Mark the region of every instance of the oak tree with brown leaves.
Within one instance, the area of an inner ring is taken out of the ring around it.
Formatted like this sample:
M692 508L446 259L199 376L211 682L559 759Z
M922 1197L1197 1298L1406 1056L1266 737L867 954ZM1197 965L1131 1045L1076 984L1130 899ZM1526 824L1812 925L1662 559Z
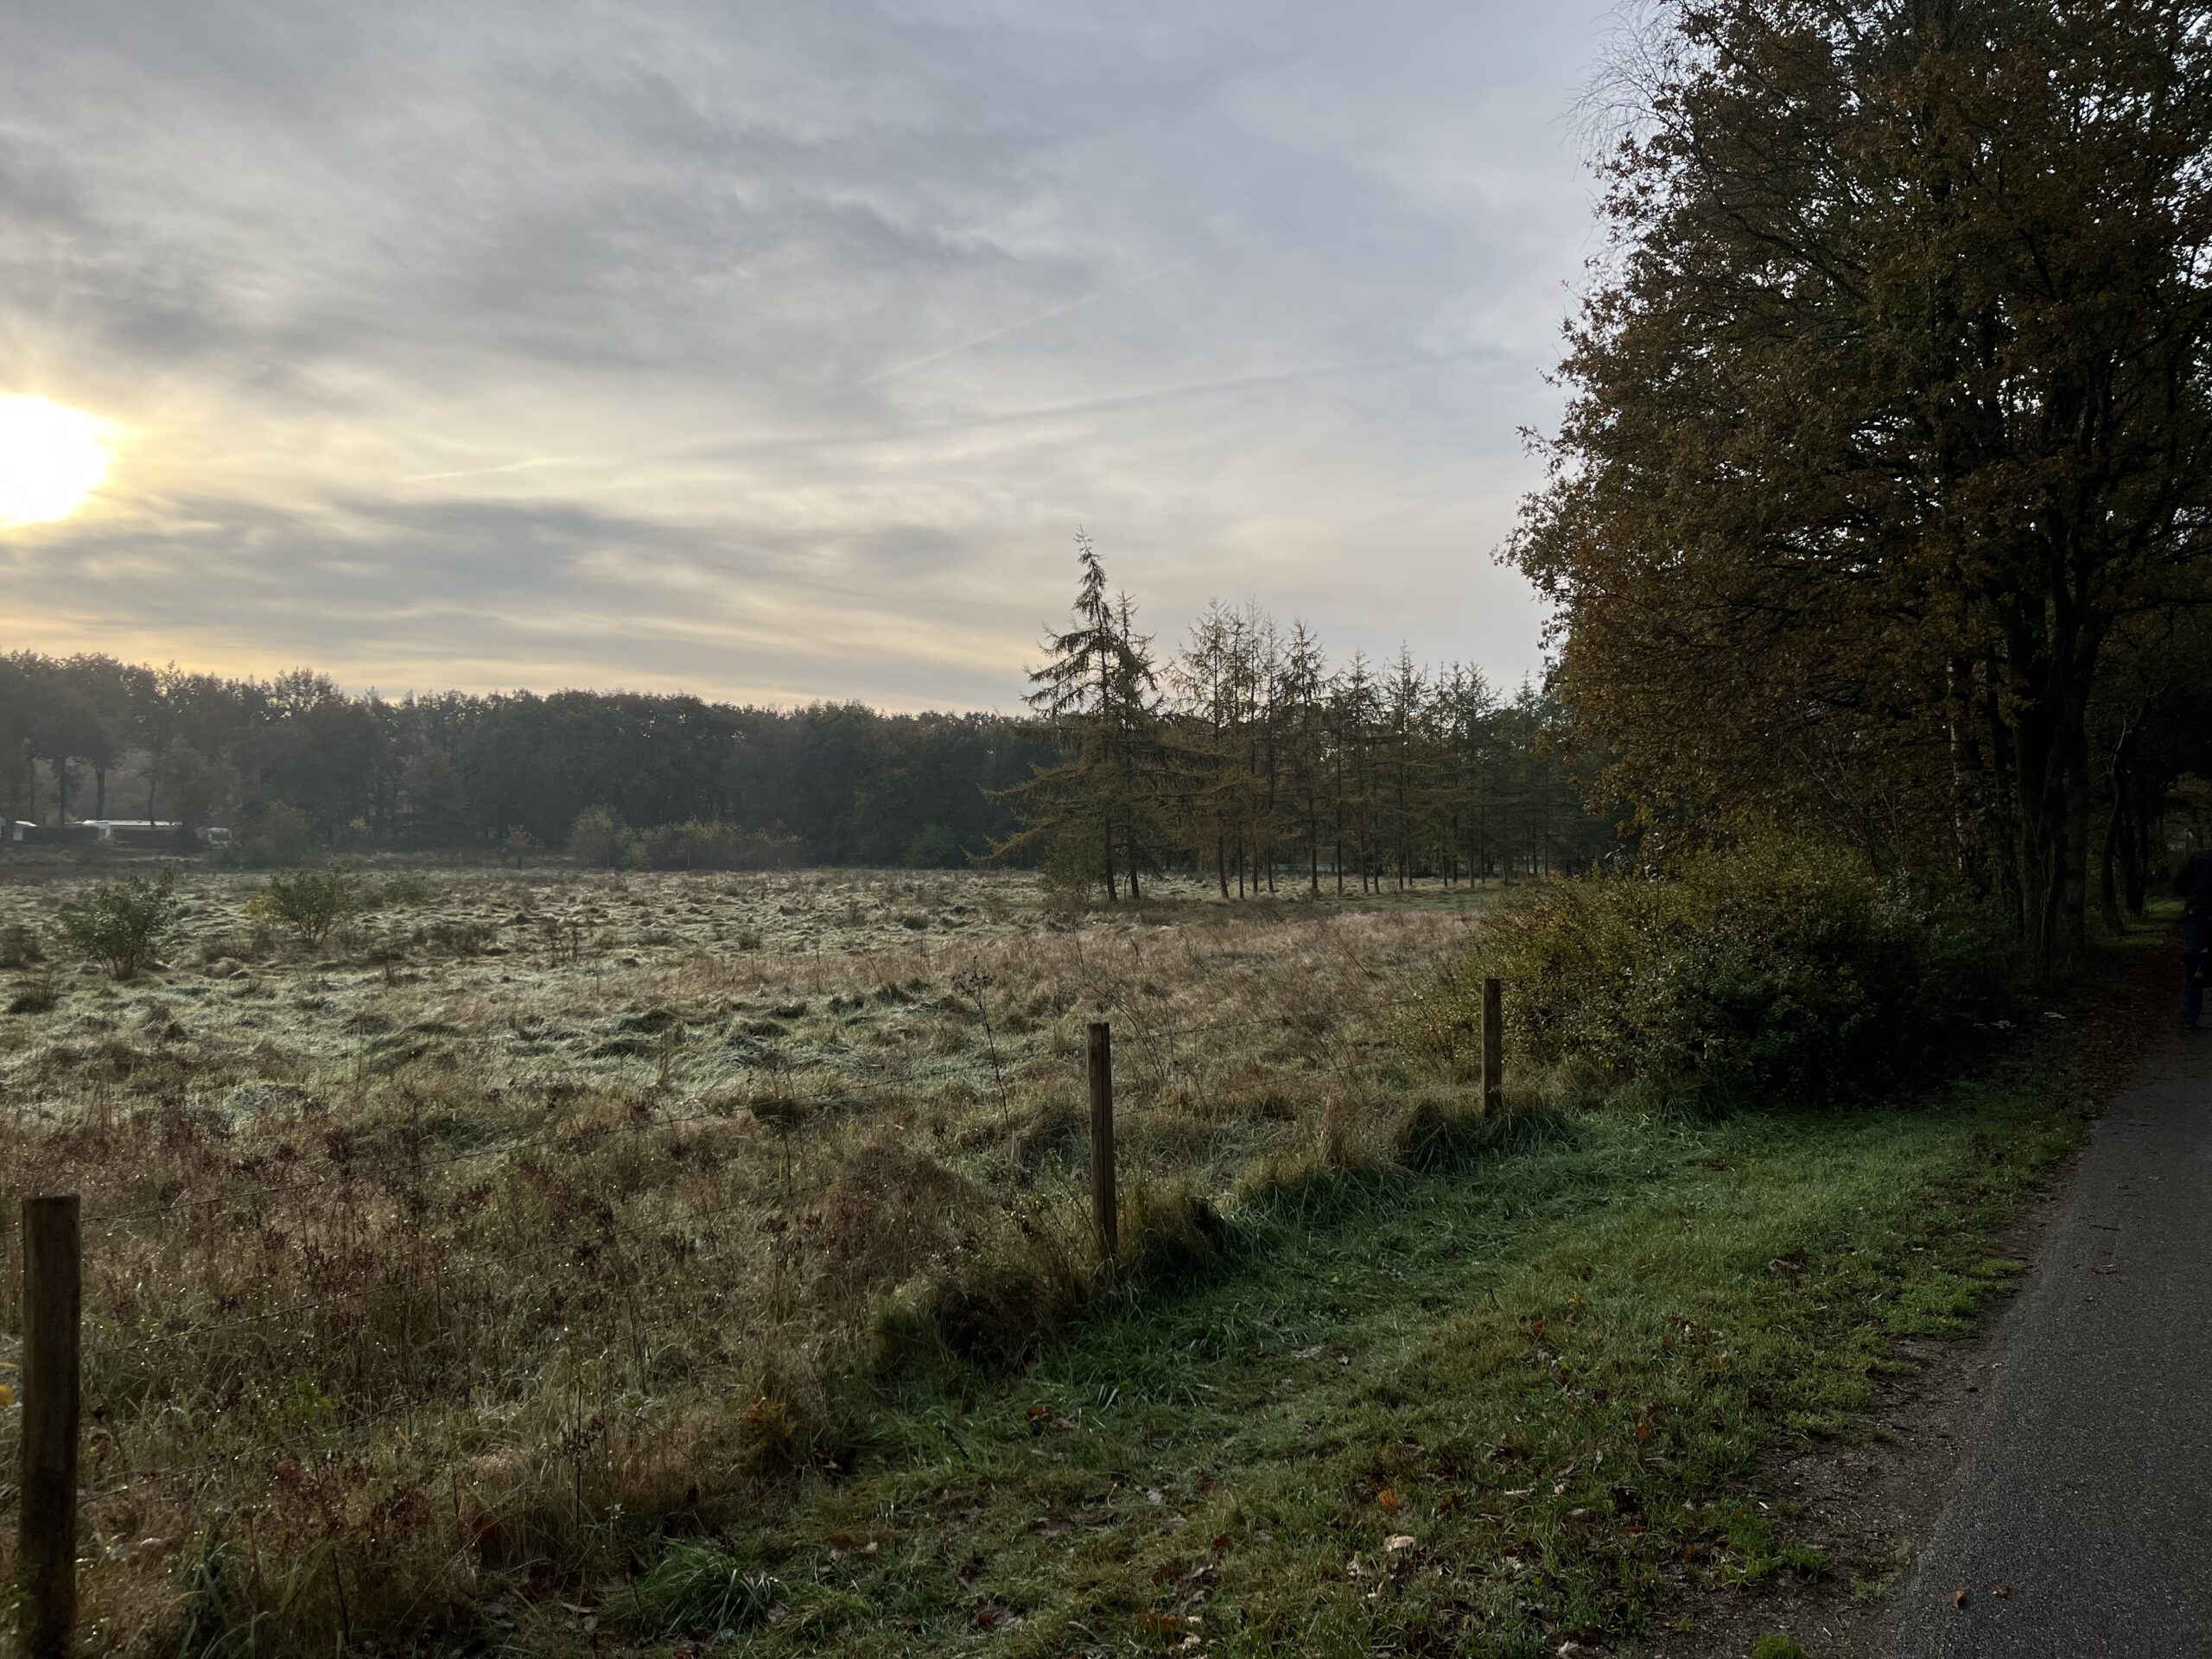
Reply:
M2082 944L2094 824L2090 710L2114 633L2205 598L2212 462L2207 349L2212 299L2212 7L2131 0L1676 0L1614 82L1621 130L1603 166L1612 242L1573 330L1564 374L1572 398L1511 554L1559 607L1560 691L1618 759L1609 783L1636 800L1654 830L1697 834L1811 816L1891 865L1953 865L2010 903L2037 968L2060 969Z

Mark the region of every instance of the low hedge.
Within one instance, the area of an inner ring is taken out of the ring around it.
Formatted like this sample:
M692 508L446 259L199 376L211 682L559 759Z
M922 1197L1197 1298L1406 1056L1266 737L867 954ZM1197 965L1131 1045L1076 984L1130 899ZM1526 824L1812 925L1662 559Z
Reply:
M2008 995L2010 953L2005 932L1986 910L1961 897L1932 894L1877 875L1860 857L1832 849L1774 843L1697 855L1669 874L1627 874L1548 882L1500 904L1484 919L1474 950L1453 980L1421 1001L1407 1024L1410 1043L1451 1070L1465 1071L1475 1052L1481 979L1492 975L1505 982L1505 1034L1510 1066L1537 1073L1569 1098L1616 1104L1766 1105L1829 1101L1897 1086L1934 1071L1961 1034L1992 1016Z

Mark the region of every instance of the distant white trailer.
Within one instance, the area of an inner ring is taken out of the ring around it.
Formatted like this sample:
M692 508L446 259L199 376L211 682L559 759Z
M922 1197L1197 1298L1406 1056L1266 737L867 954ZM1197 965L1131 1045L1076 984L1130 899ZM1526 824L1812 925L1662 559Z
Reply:
M100 819L92 822L99 839L105 842L115 840L118 833L133 836L142 835L176 831L181 826L175 821Z

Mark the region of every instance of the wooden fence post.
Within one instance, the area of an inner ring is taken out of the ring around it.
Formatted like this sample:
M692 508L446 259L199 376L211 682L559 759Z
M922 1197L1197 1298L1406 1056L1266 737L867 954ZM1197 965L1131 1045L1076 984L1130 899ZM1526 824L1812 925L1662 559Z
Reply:
M1117 1255L1118 1223L1111 1059L1110 1025L1104 1021L1092 1021L1088 1026L1088 1072L1090 1102L1090 1158L1094 1228L1103 1258L1111 1262Z
M1501 981L1495 977L1486 977L1483 982L1481 1030L1482 1057L1481 1073L1483 1110L1486 1116L1498 1113L1502 1109L1503 1033Z
M21 1634L27 1659L66 1659L71 1651L76 1606L75 1570L79 1413L81 1284L79 1199L74 1195L25 1198L22 1206L22 1469L17 1562L23 1592Z

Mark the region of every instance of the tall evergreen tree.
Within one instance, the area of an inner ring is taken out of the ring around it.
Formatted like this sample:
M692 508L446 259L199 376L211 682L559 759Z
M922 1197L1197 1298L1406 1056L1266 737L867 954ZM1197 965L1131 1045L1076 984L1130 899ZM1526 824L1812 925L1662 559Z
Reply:
M1129 600L1109 595L1105 570L1087 533L1076 537L1079 580L1069 626L1044 640L1045 662L1031 671L1027 703L1066 758L998 794L1022 819L1022 829L993 848L993 858L1007 862L1046 847L1088 843L1109 901L1119 900L1125 878L1131 899L1141 898L1142 874L1157 864L1160 835L1159 775L1162 755L1157 710L1158 685L1147 640L1135 632Z

